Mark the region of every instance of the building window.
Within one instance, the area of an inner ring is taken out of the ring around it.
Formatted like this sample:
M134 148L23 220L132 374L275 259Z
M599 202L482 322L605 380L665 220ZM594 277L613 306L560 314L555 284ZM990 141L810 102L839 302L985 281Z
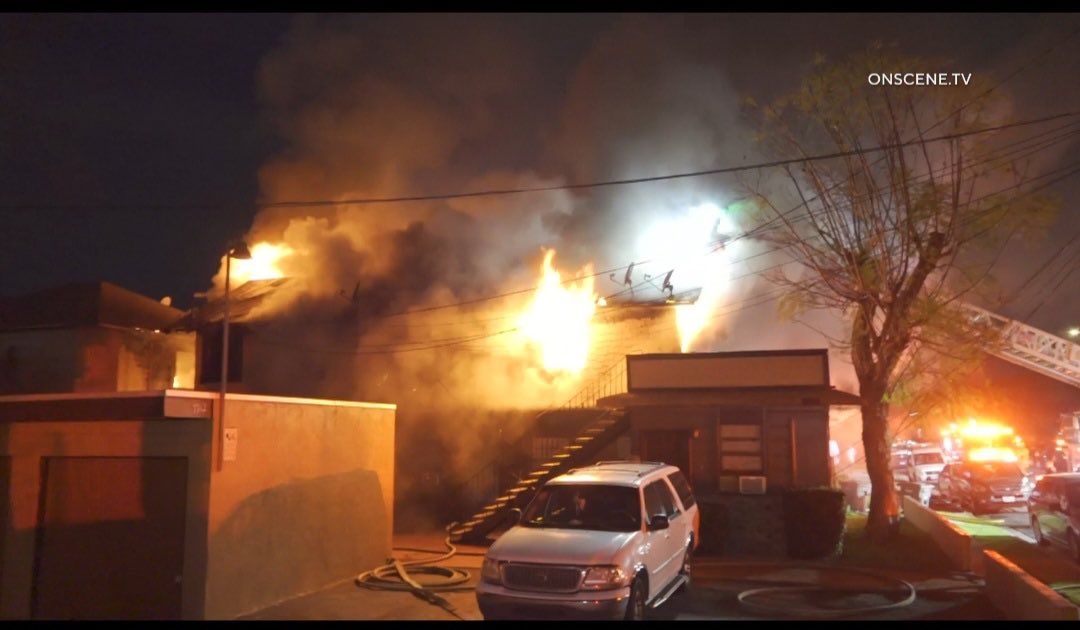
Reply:
M201 350L199 362L198 381L200 385L211 383L216 384L221 382L222 343L223 331L220 321L201 332L200 336ZM230 384L243 381L243 366L244 338L246 334L246 326L240 323L230 323L229 330L229 360L228 373Z
M760 424L718 424L720 469L721 473L760 473L764 470L762 432Z

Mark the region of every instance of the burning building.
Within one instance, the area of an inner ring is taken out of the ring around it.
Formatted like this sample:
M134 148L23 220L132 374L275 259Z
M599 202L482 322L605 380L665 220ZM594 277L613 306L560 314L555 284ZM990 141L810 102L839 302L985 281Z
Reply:
M139 391L143 390L192 387L195 370L195 338L193 334L172 329L185 313L166 304L106 282L75 283L0 300L0 356L4 357L0 375L0 394Z

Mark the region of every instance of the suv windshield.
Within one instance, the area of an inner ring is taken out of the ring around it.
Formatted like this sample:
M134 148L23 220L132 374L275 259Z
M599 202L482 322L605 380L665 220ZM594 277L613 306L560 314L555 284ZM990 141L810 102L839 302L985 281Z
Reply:
M917 453L913 455L913 461L914 465L944 464L944 460L941 453L937 452L929 452L927 453Z
M545 527L627 532L640 530L641 526L641 509L638 488L607 485L555 485L543 487L525 511L521 524L530 527Z
M1011 462L979 462L977 463L972 463L971 467L975 476L983 478L994 477L1010 477L1019 478L1024 476L1017 463Z

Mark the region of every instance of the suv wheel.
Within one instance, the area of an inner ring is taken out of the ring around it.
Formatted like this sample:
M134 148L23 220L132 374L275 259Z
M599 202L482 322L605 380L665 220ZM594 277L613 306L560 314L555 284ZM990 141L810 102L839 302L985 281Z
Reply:
M1037 516L1031 515L1031 526L1036 543L1041 546L1046 546L1049 542L1043 535Z
M644 620L647 594L647 588L645 580L641 577L637 577L632 584L625 617L628 620Z

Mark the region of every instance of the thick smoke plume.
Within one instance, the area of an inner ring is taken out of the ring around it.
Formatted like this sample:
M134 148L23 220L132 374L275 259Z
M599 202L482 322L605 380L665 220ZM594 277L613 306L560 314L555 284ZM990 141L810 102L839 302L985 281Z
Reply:
M476 409L540 409L559 405L628 350L677 351L678 341L670 317L611 325L599 333L589 371L577 378L544 374L513 328L535 285L545 247L557 249L555 264L566 279L590 262L598 272L650 259L674 246L656 226L678 219L698 204L738 205L740 185L734 177L711 176L593 189L398 203L346 204L346 200L479 190L530 188L600 180L638 178L757 162L752 130L740 115L742 98L751 95L764 102L792 88L811 57L806 39L818 29L781 23L805 17L777 18L796 42L766 59L760 41L775 41L775 22L756 18L703 20L690 16L582 17L588 37L542 17L470 16L342 16L302 18L262 64L257 83L267 122L283 148L259 173L263 203L321 200L319 206L263 208L246 239L288 243L296 252L281 262L282 271L293 279L255 312L251 350L264 387L285 393L396 402L404 415L411 409L438 409L440 421L410 420L410 426L425 426L455 454L446 461L448 468L472 473L488 439ZM746 238L725 295L694 349L712 351L825 347L828 336L845 337L843 321L833 313L812 314L795 323L777 320L774 288L754 273L786 260ZM659 298L664 260L634 268L635 298ZM848 391L858 391L845 356L831 353L832 384ZM622 270L595 278L599 295L617 294L626 290ZM700 286L692 270L676 269L670 278L676 292ZM750 216L732 216L739 228L749 228ZM850 422L851 440L857 444L857 422Z

